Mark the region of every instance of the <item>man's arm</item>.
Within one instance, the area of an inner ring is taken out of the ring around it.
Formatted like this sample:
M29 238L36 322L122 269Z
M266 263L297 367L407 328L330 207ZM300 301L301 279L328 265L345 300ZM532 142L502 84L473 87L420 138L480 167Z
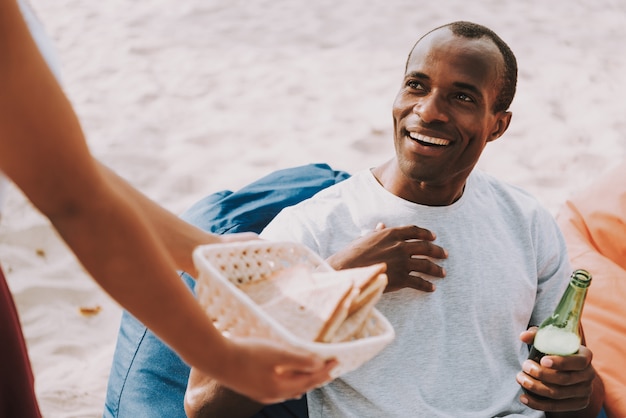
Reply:
M192 367L190 374L187 388L184 400L184 406L186 414L188 418L210 418L214 417L247 418L251 417L262 409L264 405L222 386L217 381L193 368Z

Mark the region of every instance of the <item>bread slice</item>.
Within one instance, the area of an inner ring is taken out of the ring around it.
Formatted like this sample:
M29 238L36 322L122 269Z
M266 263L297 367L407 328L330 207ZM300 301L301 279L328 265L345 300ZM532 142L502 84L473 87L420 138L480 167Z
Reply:
M278 271L262 279L240 285L238 287L271 316L295 335L308 341L325 342L347 341L360 331L387 284L386 265L382 263L371 266L337 271L315 273L306 267L298 265Z
M352 281L355 288L358 289L358 295L354 300L348 314L352 314L363 306L371 299L381 294L387 284L387 279L385 274L386 268L386 263L379 263L370 266L347 269L336 271L320 273L314 273L314 276L320 277L325 276L331 276L333 280L339 281L344 280L348 280ZM382 273L385 278L378 278Z
M371 318L373 308L379 300L387 283L387 276L384 274L379 274L376 279L376 284L372 286L372 289L377 289L376 293L372 293L371 297L361 306L355 311L348 316L334 334L330 340L333 343L344 342L353 340L358 335L360 335L367 322Z
M294 334L309 341L325 341L347 317L349 308L355 295L351 282L333 280L329 277L315 277L307 268L300 266L294 268L282 270L267 278L241 285L240 288L269 314Z

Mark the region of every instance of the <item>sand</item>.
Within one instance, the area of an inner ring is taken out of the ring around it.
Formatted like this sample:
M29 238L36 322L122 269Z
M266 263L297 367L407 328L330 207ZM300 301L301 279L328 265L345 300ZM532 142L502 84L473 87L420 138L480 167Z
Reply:
M391 105L400 84L406 57L415 40L427 30L453 20L470 20L490 26L513 48L520 64L518 92L511 109L514 114L511 126L502 138L488 146L478 166L532 192L555 214L564 200L626 156L626 122L622 103L626 94L626 56L622 40L626 39L626 3L620 0L489 1L444 0L425 2L402 0L372 1L291 0L225 1L187 0L121 1L31 0L56 49L66 91L81 120L93 154L157 202L178 214L204 195L223 189L236 189L276 169L319 161L350 172L379 164L393 155ZM121 309L84 273L51 228L14 187L10 188L0 228L0 258L18 305L36 377L38 397L45 417L100 417ZM93 317L79 314L79 307L103 308Z

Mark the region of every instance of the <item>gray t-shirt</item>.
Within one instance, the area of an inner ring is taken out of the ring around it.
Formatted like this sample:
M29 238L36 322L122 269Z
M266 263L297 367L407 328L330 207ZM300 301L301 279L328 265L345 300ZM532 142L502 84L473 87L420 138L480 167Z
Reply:
M396 339L376 357L359 368L308 394L310 417L448 417L545 416L542 412L532 410L518 401L521 390L515 378L528 354L528 347L519 340L519 334L529 326L538 324L552 312L567 284L570 271L564 240L552 216L531 196L518 188L505 184L476 169L468 179L464 195L454 204L443 207L428 207L404 200L390 193L380 185L369 170L365 170L297 205L283 210L260 235L265 239L301 242L325 258L335 253L360 236L373 230L379 221L390 227L414 224L429 229L437 235L436 243L448 250L449 258L439 263L448 271L445 279L436 279L436 292L428 293L407 289L385 294L376 307L389 319L396 333Z

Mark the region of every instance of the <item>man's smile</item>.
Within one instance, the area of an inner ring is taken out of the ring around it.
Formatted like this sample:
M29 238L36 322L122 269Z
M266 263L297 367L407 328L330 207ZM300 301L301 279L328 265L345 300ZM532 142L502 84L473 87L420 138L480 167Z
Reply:
M422 145L427 146L445 146L449 145L451 141L446 139L427 136L413 132L409 132L410 138L418 142Z

